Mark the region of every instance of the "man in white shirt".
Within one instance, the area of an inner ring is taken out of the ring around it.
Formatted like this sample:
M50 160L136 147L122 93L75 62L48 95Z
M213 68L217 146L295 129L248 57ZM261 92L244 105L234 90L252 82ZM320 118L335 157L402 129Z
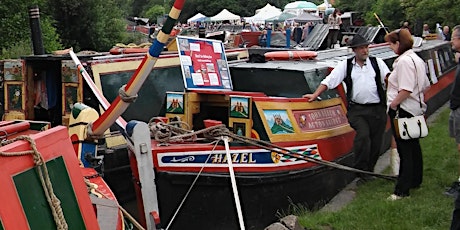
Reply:
M355 168L366 171L373 172L380 153L383 137L387 121L385 93L384 91L385 85L384 79L391 72L382 59L373 57L369 57L369 42L358 34L353 37L350 45L355 55L353 58L341 61L321 83L313 94L305 94L303 97L309 98L309 101L313 101L322 93L328 89L334 88L345 81L347 88L347 96L348 108L347 117L352 128L357 132L354 140ZM357 174L364 181L370 179L369 175L363 174Z

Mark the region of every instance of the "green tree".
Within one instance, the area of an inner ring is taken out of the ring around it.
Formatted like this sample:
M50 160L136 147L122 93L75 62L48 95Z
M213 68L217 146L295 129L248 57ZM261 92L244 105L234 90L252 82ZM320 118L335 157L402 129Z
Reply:
M114 4L118 7L117 8L122 10L123 14L124 17L133 16L133 10L132 6L134 5L134 0L114 0Z
M56 26L61 35L62 43L67 47L73 47L75 51L85 50L106 51L112 47L113 45L126 39L125 23L122 11L118 9L113 0L49 0L48 4L57 22Z
M140 16L142 12L146 10L151 4L151 0L133 0L133 2L131 10L132 16Z
M407 21L413 26L416 22L423 23L427 23L430 27L432 32L434 32L436 22L443 25L453 26L460 22L460 14L458 14L460 6L456 0L384 0L338 0L336 5L342 10L347 11L356 11L365 13L365 23L370 24L377 25L377 21L373 15L374 11L378 15L385 25L391 29L399 28L402 21Z
M0 4L0 31L2 31L2 36L0 36L0 57L16 58L22 55L28 55L32 54L31 43L31 33L29 23L29 8L33 6L37 6L39 7L41 27L43 40L43 44L47 53L63 47L60 43L58 34L53 26L54 21L47 11L46 8L46 0L28 0L24 1L6 0L2 0L2 4Z
M148 9L147 10L146 12L141 15L143 15L142 17L150 18L149 19L149 21L152 22L156 22L156 20L157 18L162 16L163 14L168 13L163 6L159 5L155 5Z
M335 7L339 8L342 12L349 11L356 11L364 13L368 12L372 10L372 6L379 0L337 0L336 3Z
M400 0L378 0L374 6L372 7L370 11L365 14L365 21L369 24L375 25L379 25L378 21L374 14L374 13L378 15L384 26L388 27L391 30L395 29L400 27L402 21L406 20L406 16L404 13L403 7Z
M445 0L432 1L428 0L406 0L402 1L406 11L407 17L410 21L418 19L428 24L433 32L434 32L436 22L442 25L447 25L451 27L458 24L460 21L460 16L458 13L460 9L459 1Z

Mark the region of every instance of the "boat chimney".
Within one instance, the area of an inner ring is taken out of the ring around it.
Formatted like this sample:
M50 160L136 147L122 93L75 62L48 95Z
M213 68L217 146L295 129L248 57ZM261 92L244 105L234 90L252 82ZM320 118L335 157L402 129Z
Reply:
M42 34L40 24L40 17L39 10L38 6L34 6L29 8L29 19L31 31L31 35L34 54L35 55L41 55L45 54L43 43Z

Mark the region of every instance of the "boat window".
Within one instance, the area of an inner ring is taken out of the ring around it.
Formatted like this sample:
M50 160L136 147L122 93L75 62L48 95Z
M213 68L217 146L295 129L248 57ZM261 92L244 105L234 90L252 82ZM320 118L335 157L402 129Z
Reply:
M261 67L258 66L253 68L241 67L235 68L230 68L233 86L234 91L262 92L269 96L295 98L299 98L308 93L312 93L327 73L327 68L317 69L313 68L306 70L276 69ZM336 91L325 92L326 97L335 97ZM256 66L259 63L255 63Z
M451 49L451 47L447 47L445 46L437 50L438 55L442 73L446 72L451 69L457 66L454 60L454 55Z
M309 92L306 93L313 93L317 88L320 84L323 79L329 74L330 70L326 69L327 68L323 68L321 69L316 69L315 71L305 72L305 78L308 85ZM340 97L339 96L337 89L329 89L324 92L320 95L321 99L327 99Z
M166 94L167 91L183 91L184 87L180 66L173 66L167 68L155 69L151 72L139 91L137 100L130 105L126 111L122 115L125 120L138 120L148 122L152 117L164 115L164 106ZM107 100L112 101L118 96L118 89L124 84L126 84L134 73L134 69L129 71L100 73L100 75L102 90Z

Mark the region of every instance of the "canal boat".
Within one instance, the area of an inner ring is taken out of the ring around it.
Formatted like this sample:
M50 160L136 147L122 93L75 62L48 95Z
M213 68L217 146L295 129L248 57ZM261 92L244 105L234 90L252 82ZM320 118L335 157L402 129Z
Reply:
M64 125L69 127L69 135L76 153L83 153L89 149L95 154L80 154L76 161L84 165L101 167L101 173L122 205L136 199L138 218L146 228L195 229L261 229L296 207L315 209L323 205L355 178L355 171L351 168L354 156L352 149L354 134L346 119L347 107L342 87L324 92L319 101L309 102L301 96L312 92L338 62L351 56L351 52L346 48L313 52L315 57L284 61L251 61L252 49L225 49L221 41L178 36L176 41L179 52L154 55L150 55L96 53L73 55L37 55L25 57L20 60L3 60L0 65L4 76L4 120L47 120L52 127ZM424 42L414 50L427 62L427 74L432 85L425 98L428 104L428 116L448 100L449 89L454 79L455 60L448 42L434 40ZM390 67L396 57L387 44L371 46L371 55L383 58ZM101 140L96 147L87 143L85 136L90 133L86 129L89 124L95 125ZM156 58L152 69L141 69L147 59ZM132 80L137 74L145 75L141 83ZM386 134L383 149L389 146L390 136ZM129 91L130 85L137 89L121 97L119 93ZM81 121L74 114L90 114Z

